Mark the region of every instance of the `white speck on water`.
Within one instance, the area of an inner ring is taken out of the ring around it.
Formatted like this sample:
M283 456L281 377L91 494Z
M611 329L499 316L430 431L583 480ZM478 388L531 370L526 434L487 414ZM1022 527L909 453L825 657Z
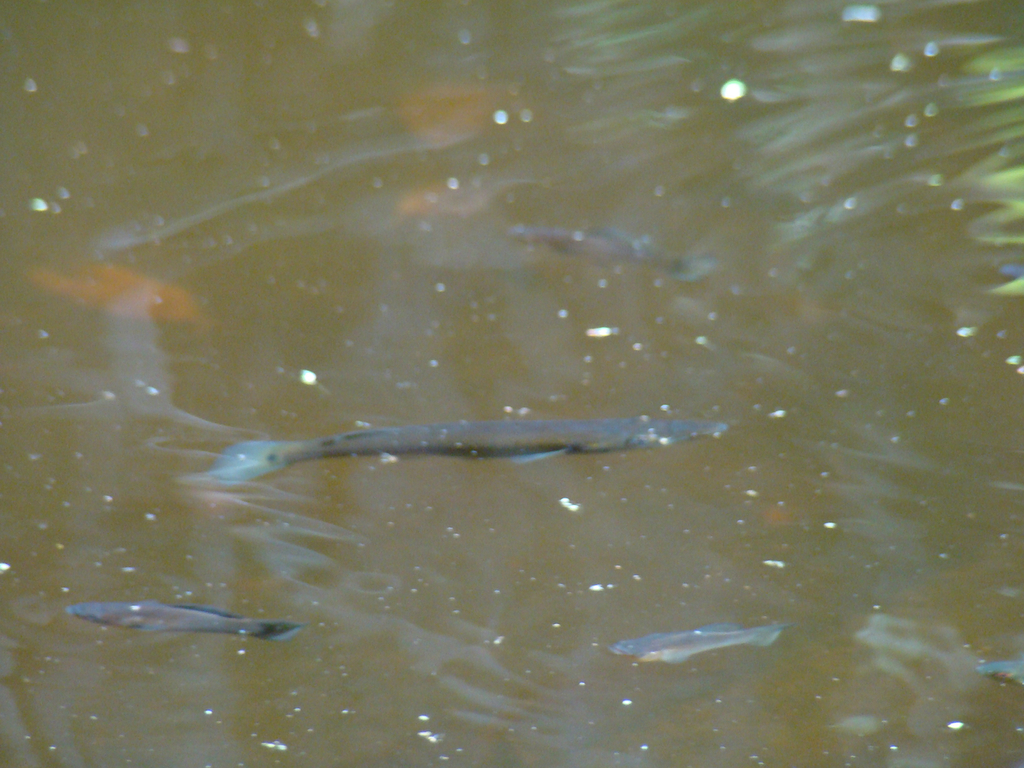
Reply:
M171 52L179 54L187 54L190 50L190 45L188 41L183 38L174 37L168 40L168 47Z
M615 327L595 327L593 328L588 328L585 333L587 337L596 338L603 338L619 334L619 328Z
M283 752L288 750L288 746L284 744L277 740L270 742L261 742L260 746L276 751L280 751Z
M317 374L310 370L304 369L300 371L299 378L302 383L308 385L314 385L317 381Z
M912 66L912 62L910 58L904 54L900 53L894 56L890 63L890 70L896 72L905 72L910 70Z
M40 198L34 198L30 200L29 205L30 210L38 212L44 212L48 210L49 206L46 201Z
M429 721L429 716L424 714L422 714L417 717L421 721Z
M763 564L767 566L779 569L785 568L786 564L784 561L776 560L764 560Z
M976 335L978 330L977 327L964 326L956 330L956 335L962 338L968 338L972 337Z
M605 587L600 584L595 584L588 587L589 591L596 592L604 591Z
M957 731L963 728L966 725L960 721L953 721L947 724L947 728L951 730Z
M5 573L10 570L12 566L5 562L0 562L0 573Z
M722 98L728 101L735 101L744 97L747 93L747 87L745 83L735 78L724 83L719 91Z
M786 410L780 409L767 414L769 418L783 418L786 414Z
M623 699L621 703L625 706L629 706L633 703L632 700L628 699Z
M35 81L31 78L26 78L23 87L25 91L29 93L34 93L38 91L38 87Z
M838 525L834 522L826 522L823 524L826 529L835 529Z
M440 293L445 291L446 287L444 283L437 283L435 286L435 290Z
M581 508L580 504L573 503L568 497L564 497L559 500L559 504L564 508L569 511L574 513L579 512Z
M493 119L495 123L499 125L503 125L507 124L508 120L508 113L503 110L497 110L493 115Z

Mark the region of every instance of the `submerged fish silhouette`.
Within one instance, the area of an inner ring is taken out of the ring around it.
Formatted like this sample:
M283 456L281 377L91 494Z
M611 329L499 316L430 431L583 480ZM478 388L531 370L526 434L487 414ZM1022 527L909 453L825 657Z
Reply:
M793 625L789 624L777 624L751 628L729 623L719 623L705 626L694 630L651 634L640 638L620 641L609 647L613 653L635 657L640 661L662 661L672 663L679 663L696 654L724 647L745 644L761 646L768 646L776 640L782 630Z
M261 639L274 640L289 640L305 625L300 623L252 619L208 606L185 604L169 605L150 600L136 602L90 602L68 606L65 610L74 616L103 625L152 631L177 632L206 632L250 635Z
M248 441L228 447L207 473L224 483L244 482L300 461L330 457L384 454L427 454L482 458L502 457L525 461L562 453L603 452L669 444L701 435L724 432L728 425L718 422L687 420L658 420L642 417L629 419L488 421L474 422L467 421L351 431L328 437L294 441Z
M1024 658L1012 661L994 661L981 664L976 667L976 671L984 675L989 676L1002 681L1015 682L1019 684L1024 684Z
M635 237L618 229L610 227L584 230L574 230L566 228L523 225L515 225L507 231L508 236L531 245L543 244L561 253L590 259L599 263L646 263L668 271L673 278L685 282L694 282L704 279L717 268L716 259L706 254L689 256L684 258L669 258L653 245L647 236Z

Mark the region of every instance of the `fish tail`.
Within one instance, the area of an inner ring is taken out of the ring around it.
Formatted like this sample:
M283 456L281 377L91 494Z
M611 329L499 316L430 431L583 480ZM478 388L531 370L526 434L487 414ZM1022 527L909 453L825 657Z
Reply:
M233 484L248 481L282 468L288 464L281 452L288 446L287 441L247 441L230 446L219 455L207 474L225 484Z
M747 642L751 645L760 646L768 646L774 643L784 629L793 625L791 624L781 624L762 628L762 631L758 633Z
M281 621L263 621L257 630L248 634L261 639L282 641L292 639L306 624L300 623Z

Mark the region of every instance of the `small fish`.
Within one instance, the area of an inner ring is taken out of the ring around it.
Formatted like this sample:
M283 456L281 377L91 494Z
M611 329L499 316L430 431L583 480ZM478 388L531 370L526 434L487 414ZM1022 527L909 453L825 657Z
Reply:
M136 602L100 602L82 603L68 606L65 610L74 616L103 625L152 631L177 632L206 632L250 635L257 638L271 640L290 640L305 624L284 621L260 620L249 618L208 606L183 604L169 605L150 600Z
M603 261L648 261L654 253L648 237L634 238L618 229L608 228L589 230L572 230L566 228L518 225L508 229L508 236L532 244L544 244L560 252L572 255L583 255Z
M1024 684L1024 659L1019 659L1015 661L994 661L981 664L976 667L976 671L984 675L1006 682L1015 682L1019 684Z
M573 230L565 228L518 225L509 229L507 234L511 237L530 244L543 244L561 253L586 257L603 263L620 262L647 263L666 270L677 280L691 282L702 280L715 270L717 263L713 256L699 255L686 258L668 259L655 248L647 236L635 237L615 228L603 228L591 230Z
M613 653L635 657L640 661L662 661L670 663L679 663L696 654L724 647L743 644L766 646L772 644L783 630L792 624L776 624L746 629L737 624L721 623L709 625L690 631L651 634L637 639L625 640L616 643L609 648Z
M422 454L477 458L510 458L522 462L563 453L604 452L665 445L703 435L725 432L727 424L697 420L660 420L641 417L627 419L489 421L473 422L469 421L359 430L327 437L293 441L248 441L228 447L207 473L224 483L244 482L300 461L340 456Z
M179 286L150 278L129 269L106 263L93 263L82 267L71 277L49 269L33 269L28 272L28 279L36 286L51 293L73 299L86 306L101 308L113 316L129 318L188 323L203 328L209 327L210 321L191 294Z

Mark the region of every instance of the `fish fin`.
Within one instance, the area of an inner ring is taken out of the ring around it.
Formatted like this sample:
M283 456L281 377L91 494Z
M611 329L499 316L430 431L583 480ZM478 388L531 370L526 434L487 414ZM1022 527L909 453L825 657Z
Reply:
M680 663L701 652L701 649L693 649L677 648L675 649L666 649L659 651L654 651L637 657L639 661L644 662L659 661L667 663Z
M227 618L240 619L245 617L235 613L209 606L193 604L172 604L170 607L200 612Z
M776 625L770 625L757 628L757 633L747 642L751 645L762 646L769 646L776 640L783 630L792 624L778 624Z
M696 628L695 632L707 633L714 632L730 632L744 629L741 625L733 623L716 623Z
M306 625L303 623L299 623L283 621L266 621L261 623L260 629L255 632L247 633L258 638L268 640L284 641L292 638Z
M522 464L529 463L569 452L569 448L561 448L553 451L523 454L510 457L510 461L517 464Z

